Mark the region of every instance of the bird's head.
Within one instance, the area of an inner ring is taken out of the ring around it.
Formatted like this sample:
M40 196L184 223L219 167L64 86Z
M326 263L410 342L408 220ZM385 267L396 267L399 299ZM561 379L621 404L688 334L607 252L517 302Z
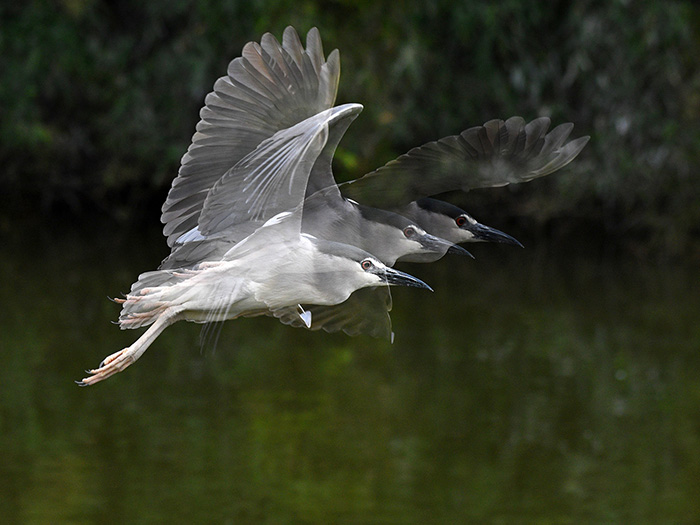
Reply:
M379 286L408 286L432 290L427 284L415 277L390 267L385 264L377 257L359 248L346 244L316 240L319 250L323 252L325 256L316 260L315 272L319 278L319 287L329 291L337 289L338 293L349 294L360 288Z
M377 259L371 256L367 256L359 262L362 270L372 283L368 286L405 286L423 288L432 291L432 288L424 282L414 276L387 266Z
M481 224L464 210L446 202L430 198L420 199L414 203L414 214L421 218L420 222L432 233L454 243L471 242L496 242L515 245L522 247L521 243L511 236L497 229Z

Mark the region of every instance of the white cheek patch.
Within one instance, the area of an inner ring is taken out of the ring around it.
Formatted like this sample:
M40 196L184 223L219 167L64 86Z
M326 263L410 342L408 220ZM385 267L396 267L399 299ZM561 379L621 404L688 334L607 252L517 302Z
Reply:
M461 217L467 220L469 224L474 225L478 224L477 223L477 222L474 218L469 215L465 213L461 215L457 218Z

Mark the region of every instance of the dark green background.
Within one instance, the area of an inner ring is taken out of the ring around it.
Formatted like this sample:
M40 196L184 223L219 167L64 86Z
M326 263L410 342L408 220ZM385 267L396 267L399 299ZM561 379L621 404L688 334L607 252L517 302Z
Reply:
M700 244L700 157L700 9L692 2L615 1L387 2L374 1L108 2L65 0L0 6L0 521L11 523L496 523L700 523ZM288 328L272 319L243 319L223 324L216 344L199 345L200 327L181 322L165 331L134 367L94 387L79 389L72 381L139 336L112 325L120 308L106 299L127 291L140 272L155 269L168 250L158 220L161 205L191 138L204 97L245 43L271 30L278 38L289 23L303 33L318 26L327 50L340 48L342 69L338 102L360 102L366 106L341 143L334 168L339 179L355 178L417 145L496 118L550 116L554 123L575 122L574 136L591 135L591 141L576 161L557 174L523 185L450 196L483 221L518 237L526 249L486 244L470 246L477 259L447 257L433 265L402 265L436 290L394 290L394 343Z
M549 2L505 1L242 1L212 2L188 0L161 2L66 0L39 0L0 8L0 111L0 188L5 201L2 230L11 229L26 205L44 212L65 212L72 218L95 212L122 220L157 220L157 212L190 139L205 95L245 43L271 30L279 39L285 26L292 24L302 35L313 26L319 27L327 51L340 48L342 69L338 102L361 102L366 108L342 142L335 168L339 180L357 177L415 146L496 118L550 116L554 123L575 122L574 136L589 134L593 139L568 172L574 174L498 192L475 192L465 203L484 222L533 221L527 229L537 228L558 237L607 234L636 253L697 254L700 184L697 168L700 160L700 8L692 2L562 0Z

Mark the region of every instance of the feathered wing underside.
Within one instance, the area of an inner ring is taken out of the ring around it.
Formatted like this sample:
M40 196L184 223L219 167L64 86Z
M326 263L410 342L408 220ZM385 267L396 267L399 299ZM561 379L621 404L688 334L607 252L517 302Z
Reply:
M308 150L317 149L327 136L326 128L300 129L293 127L279 132L269 139L263 141L253 153L247 156L215 183L205 199L198 226L199 231L206 236L212 236L225 231L237 241L248 235L236 237L232 232L236 225L255 228L279 213L290 210L303 200L309 173L315 158L309 159Z
M327 143L330 127L338 121L351 119L362 109L359 105L347 104L323 111L289 128L280 131L262 142L257 148L219 179L208 193L198 223L198 229L203 235L214 238L218 236L235 241L241 240L267 221L280 214L294 210L303 202L312 170Z
M323 330L330 333L342 331L351 336L364 335L391 340L392 336L392 325L389 313L392 307L391 293L389 287L373 287L357 290L343 303L331 306L309 305L302 305L302 310L311 313L311 323L310 330ZM269 314L279 319L282 323L295 327L307 327L297 307L288 307L273 311Z
M343 195L368 205L391 207L401 206L420 198L455 190L466 191L477 188L502 186L512 183L526 182L561 169L574 159L588 142L589 137L583 137L566 142L574 126L570 123L560 125L547 133L550 123L548 118L542 117L527 123L520 117L512 117L507 120L492 120L481 126L468 129L458 135L447 137L412 149L403 155L359 179L340 185Z
M173 245L172 252L161 264L161 269L191 267L202 261L219 259L237 242L252 234L268 220L284 212L302 211L304 194L308 192L308 185L314 180L314 186L331 185L333 190L324 201L342 200L332 177L328 152L334 150L342 133L363 108L358 104L347 104L324 111L288 129L280 131L262 143L219 180L209 192L201 214L198 227L188 233L193 239L186 242L179 241Z
M220 178L262 142L280 130L290 127L332 106L337 92L340 69L338 51L333 51L325 60L318 30L313 27L307 35L307 46L305 50L294 28L288 27L284 32L282 45L269 33L263 36L260 44L252 42L245 46L241 57L234 59L229 65L228 74L216 81L213 92L207 95L191 145L181 161L181 167L163 206L161 219L164 224L164 233L171 247L182 234L196 226L208 192Z

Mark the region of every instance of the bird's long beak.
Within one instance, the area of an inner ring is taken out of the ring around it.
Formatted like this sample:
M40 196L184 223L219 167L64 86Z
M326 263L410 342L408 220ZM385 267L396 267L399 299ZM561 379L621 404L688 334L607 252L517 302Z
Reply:
M431 287L419 279L413 276L390 267L385 268L385 276L386 282L390 285L405 286L423 288L433 291Z
M459 245L455 244L453 244L448 248L446 253L451 254L461 255L464 256L468 256L474 259L474 258L473 254Z
M452 254L465 255L474 258L474 256L467 250L449 241L429 234L424 234L420 241L423 248L428 251L442 255L446 253Z
M484 225L480 223L475 224L470 226L469 229L473 234L476 240L488 242L495 242L508 244L523 247L521 243L513 237L499 230Z

